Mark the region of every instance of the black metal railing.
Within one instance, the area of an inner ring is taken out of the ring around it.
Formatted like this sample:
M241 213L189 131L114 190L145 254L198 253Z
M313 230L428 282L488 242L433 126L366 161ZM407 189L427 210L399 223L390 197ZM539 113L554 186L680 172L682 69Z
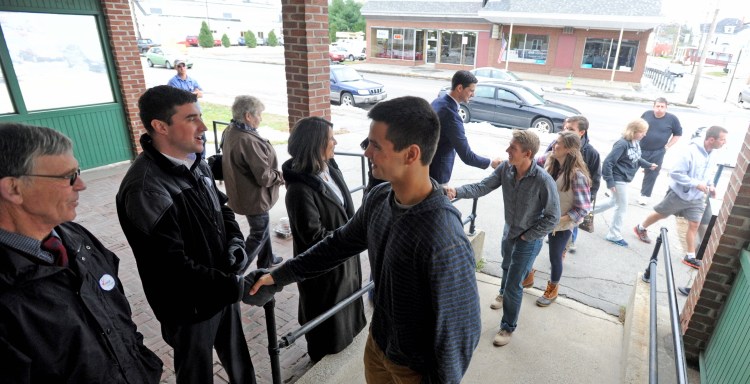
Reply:
M213 121L214 144L215 148L215 153L220 155L221 151L221 141L218 135L218 127L219 125L228 126L230 123L222 121Z
M677 381L678 384L687 384L686 365L684 347L680 328L677 302L667 229L662 227L647 268L642 278L650 283L650 321L649 344L649 384L658 384L658 368L657 319L657 297L656 274L659 250L663 252L670 316Z

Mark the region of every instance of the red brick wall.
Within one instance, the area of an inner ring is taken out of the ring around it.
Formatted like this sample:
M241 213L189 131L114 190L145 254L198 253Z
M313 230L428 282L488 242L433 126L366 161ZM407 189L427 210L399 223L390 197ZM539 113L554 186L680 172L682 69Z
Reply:
M696 365L700 352L705 350L735 279L740 270L739 254L750 238L750 175L747 170L750 163L750 126L745 136L736 167L731 174L729 185L723 199L723 204L719 213L703 258L703 264L693 284L691 291L681 315L681 323L687 360Z
M140 135L146 132L139 119L137 102L139 97L146 89L145 79L143 74L131 12L128 0L102 0L101 2L106 21L107 32L115 66L117 79L121 92L120 97L124 107L125 116L130 133L132 148L135 154L141 151L139 141Z
M328 30L328 0L282 0L282 16L285 51L286 78L287 82L289 123L291 128L299 119L310 116L319 116L330 120L330 103L329 74L330 62L328 54L329 39Z

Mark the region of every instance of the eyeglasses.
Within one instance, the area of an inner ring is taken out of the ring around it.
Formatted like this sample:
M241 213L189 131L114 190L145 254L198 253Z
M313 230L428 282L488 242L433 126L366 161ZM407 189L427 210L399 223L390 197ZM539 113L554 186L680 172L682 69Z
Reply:
M81 171L82 170L78 169L77 170L70 174L66 175L52 175L30 174L22 175L20 176L36 177L40 177L60 179L65 179L69 180L70 187L71 186L73 186L80 175Z

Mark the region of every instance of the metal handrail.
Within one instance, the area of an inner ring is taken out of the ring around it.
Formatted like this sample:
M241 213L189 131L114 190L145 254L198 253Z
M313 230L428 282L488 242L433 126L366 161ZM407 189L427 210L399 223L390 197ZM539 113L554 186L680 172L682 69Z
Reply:
M677 384L687 384L687 377L685 355L683 342L680 329L678 310L671 258L667 228L662 227L647 268L644 272L643 279L650 283L650 322L649 345L649 384L658 384L657 333L657 300L656 271L660 247L664 255L664 262L670 314L670 323L672 331L673 344L675 355L675 363Z
M218 136L218 125L228 126L230 123L222 121L213 121L214 142L215 148L215 153L220 155L221 151L220 140Z

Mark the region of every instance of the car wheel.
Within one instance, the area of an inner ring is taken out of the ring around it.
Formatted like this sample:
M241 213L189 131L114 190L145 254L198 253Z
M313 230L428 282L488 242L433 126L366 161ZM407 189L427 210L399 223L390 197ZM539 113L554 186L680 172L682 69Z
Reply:
M538 118L532 122L532 128L537 129L539 132L544 133L554 133L554 126L551 120L541 117L543 118Z
M463 122L466 123L470 122L471 116L471 114L469 110L466 106L462 105L461 104L458 110L458 113Z
M351 53L348 57L348 58L350 61L354 61L355 59L353 55Z
M341 105L355 106L355 102L353 97L351 93L345 92L341 94L340 102L340 106Z
M147 59L147 63L149 67L153 67L154 65L154 63L149 59Z
M173 67L171 63L169 61L165 61L165 67L168 69L172 69Z

